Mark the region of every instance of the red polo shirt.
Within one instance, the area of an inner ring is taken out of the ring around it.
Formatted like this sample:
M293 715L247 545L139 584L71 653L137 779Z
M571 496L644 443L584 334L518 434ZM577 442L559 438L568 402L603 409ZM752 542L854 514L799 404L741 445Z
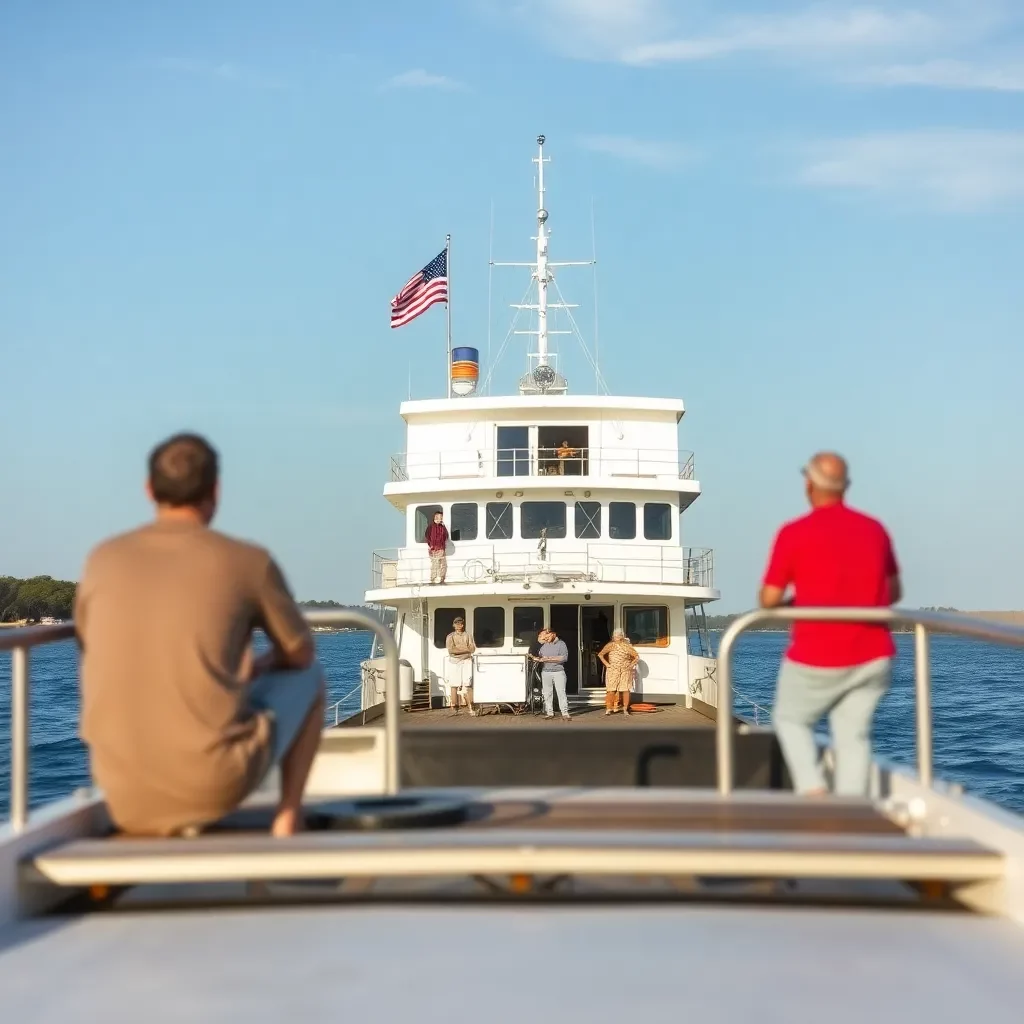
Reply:
M794 606L815 607L882 607L890 605L889 579L899 571L889 535L880 522L841 503L813 509L810 513L783 526L776 537L763 584L784 589L791 584L794 590ZM816 667L847 667L896 654L889 629L883 625L799 622L793 624L788 659Z

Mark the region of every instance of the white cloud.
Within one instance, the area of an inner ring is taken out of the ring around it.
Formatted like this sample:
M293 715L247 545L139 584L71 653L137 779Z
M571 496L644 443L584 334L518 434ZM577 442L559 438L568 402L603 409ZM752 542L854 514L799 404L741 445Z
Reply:
M275 89L282 88L283 84L280 80L267 76L230 62L220 62L181 57L162 57L152 62L154 66L162 70L199 77L219 80L230 83L254 88Z
M914 64L902 64L870 67L857 72L851 76L854 81L887 86L913 86L968 90L982 90L1012 92L1024 92L1024 61L1015 64L1003 65L941 59Z
M812 7L793 14L751 18L737 18L710 33L648 43L622 51L620 58L627 63L638 64L707 60L744 52L779 53L803 52L820 57L839 50L853 52L887 47L918 46L940 36L941 25L930 15L914 10L888 12L877 8L865 7L843 10Z
M958 89L1019 90L1024 71L1022 62L1004 64L993 58L993 48L1024 28L1021 0L516 0L475 0L479 4L488 3L495 15L516 18L522 27L565 55L582 59L614 61L641 67L747 58L773 59L791 65L806 65L837 80L884 86L922 86Z
M671 0L519 0L510 10L525 28L534 32L555 48L571 56L590 59L616 59L624 47L636 46L656 38L672 27L673 16ZM496 2L493 9L508 14L509 10Z
M423 69L413 69L391 77L385 84L385 88L438 89L452 91L466 89L464 83L444 75L430 73Z
M952 129L868 135L822 143L815 146L799 176L801 182L814 187L859 191L917 203L924 202L952 212L988 209L1024 200L1024 132L1007 132Z
M671 170L692 162L697 158L695 150L681 144L669 141L644 140L622 135L590 135L582 137L578 140L580 145L594 152L609 155L621 160L660 170Z

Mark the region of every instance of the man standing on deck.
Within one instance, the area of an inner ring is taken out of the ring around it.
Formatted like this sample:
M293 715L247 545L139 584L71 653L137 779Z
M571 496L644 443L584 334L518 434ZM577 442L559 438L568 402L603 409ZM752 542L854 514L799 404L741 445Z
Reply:
M425 535L430 561L430 583L445 584L447 566L446 551L449 535L447 528L443 523L443 515L440 510L433 514L432 523L427 526Z
M888 627L879 624L794 622L790 644L779 671L773 721L796 791L812 796L826 793L826 783L818 763L813 729L824 714L829 716L836 759L834 790L840 795L867 795L870 775L872 723L875 709L890 685L894 647ZM883 607L899 602L903 592L891 539L880 522L845 505L844 497L850 482L846 460L833 452L817 453L802 470L811 513L784 525L776 537L760 593L760 606L770 608L789 603L806 607Z
M192 834L234 810L277 764L281 772L279 799L271 834L286 837L302 829L301 800L323 727L324 683L309 629L270 553L210 529L219 499L218 454L201 436L180 433L157 446L150 455L147 493L156 506L155 521L102 543L90 553L75 596L74 621L81 649L81 735L89 748L93 777L104 792L113 821L125 832L153 835ZM255 658L249 644L256 628L264 630L271 649Z
M532 660L541 664L541 675L544 710L546 719L553 719L554 713L553 696L557 693L559 707L563 720L570 720L566 691L566 679L565 664L568 659L568 650L564 641L560 640L554 630L546 629L538 635L541 645L539 652Z
M473 692L472 657L476 650L474 639L465 631L465 620L461 617L456 617L453 621L453 631L446 637L447 663L447 679L450 692L450 703L457 715L459 710L460 698L464 700L472 717L476 715L472 697Z

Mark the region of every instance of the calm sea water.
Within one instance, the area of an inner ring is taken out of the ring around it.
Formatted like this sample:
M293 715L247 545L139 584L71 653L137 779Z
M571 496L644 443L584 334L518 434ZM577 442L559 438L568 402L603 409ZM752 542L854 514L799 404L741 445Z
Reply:
M963 783L966 789L1021 813L1024 808L1024 650L997 647L962 638L933 637L932 652L935 763L937 776ZM35 805L63 796L88 783L85 752L76 734L78 709L75 645L69 641L40 648L32 653L31 802ZM876 721L875 747L880 754L909 765L914 760L913 640L911 635L897 635L898 656L893 687L882 703ZM785 633L748 633L735 649L736 711L765 719L772 700L775 673L787 640ZM317 648L329 680L329 705L342 700L342 715L359 710L359 662L367 656L370 640L368 633L317 634ZM6 817L9 797L9 761L10 659L0 654L0 819Z

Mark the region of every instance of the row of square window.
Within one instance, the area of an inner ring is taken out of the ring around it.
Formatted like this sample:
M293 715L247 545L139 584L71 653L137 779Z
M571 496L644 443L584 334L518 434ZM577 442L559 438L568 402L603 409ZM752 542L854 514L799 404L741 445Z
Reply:
M433 646L439 649L445 648L447 637L453 630L455 618L463 618L477 648L500 648L506 645L506 609L502 606L483 606L472 609L470 618L464 608L451 607L434 609ZM669 609L665 606L634 605L621 607L622 628L634 646L667 646L669 641ZM512 608L512 647L528 648L536 642L537 635L545 624L544 607L516 606ZM610 621L608 635L604 640L610 639ZM609 608L609 619L613 611Z
M560 501L523 501L520 505L520 536L525 539L539 539L545 529L547 539L559 539L567 537L567 504ZM643 539L667 541L672 539L673 505L662 502L649 502L642 505ZM452 541L471 541L478 539L479 523L479 505L475 502L458 502L451 505L448 527ZM634 502L613 501L608 504L608 538L615 540L631 540L637 537L637 506ZM573 506L574 536L578 539L601 539L604 507L597 501L576 501ZM513 504L505 500L485 503L485 537L491 540L513 539ZM416 506L415 538L419 542L425 542L425 533L436 512L444 512L440 504Z

